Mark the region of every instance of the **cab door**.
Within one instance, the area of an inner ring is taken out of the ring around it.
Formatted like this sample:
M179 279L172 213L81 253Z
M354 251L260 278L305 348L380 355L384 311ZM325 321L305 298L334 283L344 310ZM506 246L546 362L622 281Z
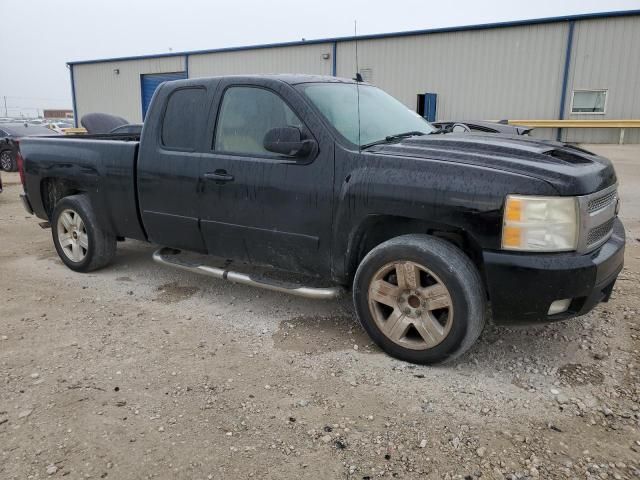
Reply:
M204 141L209 110L215 85L210 82L199 84L194 81L176 88L166 83L157 90L144 126L138 161L138 192L142 221L149 240L160 245L206 253L199 226L200 163Z
M334 153L333 142L307 108L292 86L276 80L247 79L224 79L219 87L215 103L217 107L210 124L213 135L210 151L202 155L200 172L203 189L200 207L201 229L208 254L324 276L330 271L330 248L333 188L333 169ZM263 145L264 136L272 128L295 126L301 130L303 138L313 139L319 144L314 154L306 158L292 158L268 152Z

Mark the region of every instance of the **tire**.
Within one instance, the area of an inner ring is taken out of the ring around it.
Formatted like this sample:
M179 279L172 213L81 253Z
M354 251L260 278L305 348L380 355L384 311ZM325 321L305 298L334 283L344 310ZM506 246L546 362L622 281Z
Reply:
M0 170L7 172L13 172L17 171L17 162L13 151L8 149L0 151Z
M99 225L89 199L86 195L75 195L64 198L58 203L53 211L51 224L54 245L58 254L67 267L78 272L90 272L106 266L113 260L116 252L116 237L102 229Z
M397 237L381 244L368 253L359 265L354 279L353 299L357 315L363 327L375 343L388 354L398 359L417 364L433 364L455 359L469 349L475 342L481 333L485 323L486 302L480 274L469 258L459 249L443 240L428 235L413 234Z

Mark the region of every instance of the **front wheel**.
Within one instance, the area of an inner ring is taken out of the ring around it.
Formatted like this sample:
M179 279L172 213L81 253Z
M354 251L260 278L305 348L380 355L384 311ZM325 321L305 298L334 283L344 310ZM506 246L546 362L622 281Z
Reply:
M405 361L421 364L438 363L455 358L469 349L479 336L485 323L485 297L479 272L468 257L456 247L440 239L426 235L415 234L397 237L378 246L368 253L361 263L355 276L353 292L355 307L359 320L374 342L390 355Z
M15 156L11 150L3 150L0 154L0 167L3 171L8 172L13 172L17 170L17 164Z
M115 256L116 248L116 237L102 229L96 220L94 212L87 195L75 195L63 198L56 206L52 216L52 232L54 244L58 254L67 267L77 272L89 272L103 267L110 263Z

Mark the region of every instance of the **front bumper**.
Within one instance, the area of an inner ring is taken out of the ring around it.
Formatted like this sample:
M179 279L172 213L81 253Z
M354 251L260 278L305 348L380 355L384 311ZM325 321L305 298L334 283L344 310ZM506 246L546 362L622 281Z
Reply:
M623 266L624 260L625 235L624 228L620 220L616 218L612 235L609 240L596 250L587 254L566 253L548 254L530 254L487 251L483 252L486 280L492 308L493 318L496 323L531 323L561 320L586 314L602 301L608 301L616 279ZM555 315L547 315L552 302L562 299L571 299L569 310Z

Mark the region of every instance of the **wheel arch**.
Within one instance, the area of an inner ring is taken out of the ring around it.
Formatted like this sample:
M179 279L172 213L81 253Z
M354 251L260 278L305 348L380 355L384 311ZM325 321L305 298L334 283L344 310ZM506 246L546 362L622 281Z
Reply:
M43 206L48 219L51 220L53 212L58 202L64 198L73 195L87 193L73 181L65 179L53 177L44 177L40 183L40 190Z
M482 278L484 278L484 270L481 247L474 237L462 228L435 221L430 221L408 217L389 215L369 215L354 230L350 237L346 258L346 268L345 272L348 283L352 282L359 264L362 260L372 249L386 241L407 234L425 234L440 238L455 246L468 256L479 271Z

